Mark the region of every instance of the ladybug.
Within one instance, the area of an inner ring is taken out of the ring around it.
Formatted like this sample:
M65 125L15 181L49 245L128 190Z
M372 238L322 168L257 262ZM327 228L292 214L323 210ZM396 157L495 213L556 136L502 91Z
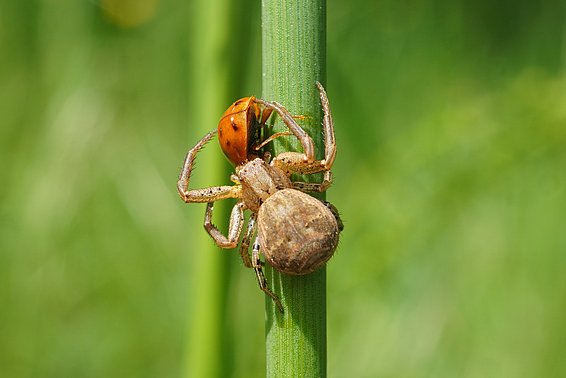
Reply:
M236 101L225 111L220 120L218 126L218 134L220 145L225 155L234 165L238 166L243 164L258 157L260 148L268 142L258 143L262 140L261 131L267 120L273 112L273 108L268 108L261 103L254 96L242 98ZM269 142L273 139L269 137Z

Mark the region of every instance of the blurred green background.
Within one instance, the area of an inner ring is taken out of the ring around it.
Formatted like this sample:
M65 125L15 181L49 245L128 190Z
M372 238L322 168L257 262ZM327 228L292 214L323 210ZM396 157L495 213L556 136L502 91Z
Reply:
M337 253L328 266L328 353L329 377L566 377L566 7L563 1L413 1L328 0L328 90L335 119L339 151L334 170L335 182L327 197L341 210L346 227ZM228 105L238 97L261 93L260 2L239 0L227 3L210 20L199 16L207 9L183 0L28 0L0 2L0 377L194 377L194 363L216 364L218 376L263 377L263 298L252 272L244 268L236 253L215 250L201 226L205 205L186 205L176 196L176 179L186 150L211 128ZM214 143L205 151L195 172L196 186L226 184L228 168ZM198 313L209 291L222 294L219 313ZM233 43L208 52L209 38L219 31ZM218 333L198 332L198 316L215 322ZM217 353L198 355L207 342L217 343ZM218 268L202 275L204 260ZM219 74L200 72L206 66L220 67Z

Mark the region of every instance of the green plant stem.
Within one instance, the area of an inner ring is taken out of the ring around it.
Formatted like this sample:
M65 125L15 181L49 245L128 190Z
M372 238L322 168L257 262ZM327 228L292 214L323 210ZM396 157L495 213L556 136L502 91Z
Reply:
M308 116L300 122L304 129L312 136L320 159L320 151L324 151L321 123L322 113L315 81L325 82L326 6L325 0L262 0L263 99L279 101L294 114ZM267 279L271 288L281 299L285 312L281 314L270 299L266 300L267 319L266 328L267 377L326 377L326 268L309 275L301 276L284 275L266 266ZM275 154L284 151L302 151L296 138L277 138L273 148ZM273 132L285 129L277 120ZM313 181L313 177L295 177L303 181Z

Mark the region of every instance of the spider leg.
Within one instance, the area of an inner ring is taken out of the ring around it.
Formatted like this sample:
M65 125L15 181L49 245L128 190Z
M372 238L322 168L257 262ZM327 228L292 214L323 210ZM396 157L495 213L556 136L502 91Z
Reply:
M288 175L295 174L312 174L329 171L331 167L327 166L324 160L317 160L310 163L304 161L304 154L296 152L282 152L271 160L271 165L280 169Z
M218 186L206 188L190 190L188 189L190 180L191 173L194 167L196 155L214 136L218 131L215 129L205 135L187 154L184 161L183 167L180 173L177 185L177 189L180 197L187 203L201 202L199 203L212 202L219 200L229 198L239 198L241 194L241 188L239 185L233 186Z
M293 134L289 131L285 131L283 132L279 132L272 135L259 144L252 146L253 149L257 151L259 150L272 141L277 138L283 136L291 135Z
M205 203L216 202L214 201L230 198L241 198L241 188L238 184L234 186L218 186L199 189L189 190L180 193L181 198L187 203Z
M315 159L314 144L312 139L295 120L293 115L285 108L280 104L276 102L271 102L260 99L256 99L256 101L267 109L271 109L272 111L276 111L282 120L289 129L297 138L302 143L303 151L302 158L307 162L313 162Z
M338 211L336 207L334 205L327 201L322 201L325 206L330 210L336 219L338 226L338 228L340 232L343 231L344 227L344 226Z
M323 180L321 183L301 182L293 182L293 188L305 192L325 192L332 183L333 179L332 172L330 171L325 171Z
M240 251L239 251L245 266L249 268L253 267L251 262L248 250L249 249L249 245L255 229L256 214L252 214L249 219L246 232L241 242L240 247Z
M257 236L253 245L252 250L252 265L256 274L257 279L261 290L265 292L275 303L280 312L283 314L284 310L279 298L268 288L267 281L263 272L262 265L260 258L260 251L259 236Z
M251 147L256 151L258 151L266 145L275 139L279 137L284 136L295 135L290 131L279 132L271 135L263 141L254 143ZM264 127L266 124L268 119L271 115L274 110L273 108L267 108L264 104L263 100L257 101L258 99L255 100L262 105L263 109L259 122L260 127ZM293 115L292 118L297 119L303 120L309 117L308 116L300 115Z
M321 105L324 113L323 120L323 125L325 140L325 155L323 160L310 160L306 157L306 153L290 152L284 152L276 156L272 161L272 165L278 167L289 175L293 173L298 174L310 174L329 171L334 163L336 152L336 145L334 129L332 117L328 100L326 93L322 85L318 82L316 82L320 97ZM323 191L331 184L331 178L328 183L325 183L326 187L316 189L313 191Z
M334 162L336 154L336 145L333 121L329 103L327 95L325 90L321 83L317 81L316 85L319 91L320 100L324 115L323 118L323 124L325 139L325 157L323 161L321 161L322 165L328 170L331 168Z
M227 237L215 226L213 225L212 220L213 202L208 202L205 214L204 227L205 229L219 247L227 249L235 248L237 246L239 237L242 229L244 219L243 212L245 206L242 201L238 201L232 210L230 217L229 228Z

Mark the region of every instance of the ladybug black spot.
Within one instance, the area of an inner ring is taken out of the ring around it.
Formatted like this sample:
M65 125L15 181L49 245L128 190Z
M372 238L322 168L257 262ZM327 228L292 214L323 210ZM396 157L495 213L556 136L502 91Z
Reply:
M239 128L238 125L234 122L232 120L231 125L234 131L238 131Z

